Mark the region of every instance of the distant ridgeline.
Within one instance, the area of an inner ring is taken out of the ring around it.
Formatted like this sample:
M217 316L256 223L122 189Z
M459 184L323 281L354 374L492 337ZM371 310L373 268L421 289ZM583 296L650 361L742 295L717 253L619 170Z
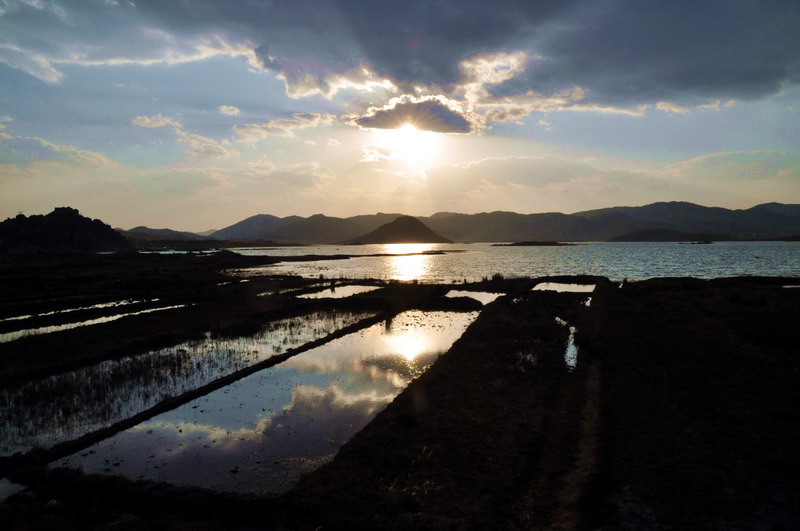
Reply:
M769 203L739 210L703 206L685 202L662 202L636 207L613 207L571 214L551 213L522 214L502 211L473 214L441 212L428 217L415 218L397 213L381 213L340 218L321 215L280 217L263 214L253 216L205 236L168 229L153 229L141 226L125 231L115 231L103 222L81 216L77 210L67 207L57 208L49 215L17 216L0 223L0 254L70 253L143 249L172 249L195 250L252 245L405 243L484 242L516 242L541 245L557 242L612 241L679 241L766 240L797 241L800 237L800 205Z
M21 255L92 252L107 251L132 251L133 247L125 238L100 220L83 217L76 208L60 207L46 215L34 215L27 217L21 214L13 218L8 218L0 224L0 254L14 254Z
M661 202L638 207L615 207L569 214L552 213L521 214L501 211L488 213L466 214L444 212L416 219L443 241L432 239L427 241L522 242L528 241L549 242L604 241L679 241L699 239L728 240L769 239L789 240L800 235L800 205L769 203L742 210L708 207L686 202ZM308 217L290 216L283 218L265 214L256 215L212 233L209 237L219 240L266 240L304 244L329 243L387 243L385 234L370 234L382 226L404 217L398 213L380 213L345 218L331 217L319 214Z

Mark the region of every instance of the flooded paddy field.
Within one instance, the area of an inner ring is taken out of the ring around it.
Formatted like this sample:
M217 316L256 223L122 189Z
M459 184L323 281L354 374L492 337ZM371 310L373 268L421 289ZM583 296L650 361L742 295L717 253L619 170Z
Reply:
M239 370L330 334L374 314L366 313L323 311L269 322L256 334L233 338L206 338L115 360L109 360L87 367L21 383L13 384L0 389L0 411L4 412L0 426L0 456L4 456L77 438L85 433L105 427L143 411L169 397L175 397Z
M304 352L149 420L59 462L59 466L81 467L85 472L122 474L133 479L145 479L231 491L278 493L289 489L301 474L309 472L332 458L337 449L379 412L414 378L418 376L463 333L478 313L426 312L413 311L401 313L388 322L380 323Z
M63 371L45 355L51 375L33 378L23 371L5 382L19 387L113 363L123 365L162 352L176 372L176 399L115 430L0 459L0 491L10 493L0 507L0 518L11 528L105 529L123 524L130 528L279 529L430 529L453 528L510 529L721 529L792 529L800 525L800 429L795 419L800 396L800 365L793 331L800 319L798 278L658 279L621 283L598 277L504 278L454 285L375 282L378 289L341 298L305 299L291 295L331 289L327 280L261 276L236 283L210 267L202 274L187 262L193 295L154 290L158 276L152 273L150 292L104 293L105 301L78 302L75 306L157 298L161 304L193 304L186 308L146 314L53 334L15 340L0 346L11 359L22 360L22 347L63 344L67 356L94 339L112 351L98 359ZM331 310L343 319L298 336L276 351L264 327L299 319L301 330L312 330L303 315L320 324ZM172 381L153 364L152 380L131 378L131 404ZM39 391L32 391L3 411L45 408ZM26 308L5 307L3 317L31 314ZM146 332L159 321L173 329L169 334ZM123 346L101 338L110 329ZM146 342L125 339L144 330ZM225 369L203 369L217 358ZM115 402L127 414L125 392ZM219 262L219 271L242 265ZM168 274L184 278L178 266Z

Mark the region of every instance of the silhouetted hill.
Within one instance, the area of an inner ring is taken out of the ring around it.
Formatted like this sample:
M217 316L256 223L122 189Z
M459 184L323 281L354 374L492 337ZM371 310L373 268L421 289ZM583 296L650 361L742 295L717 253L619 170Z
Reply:
M651 229L636 232L612 238L608 241L615 242L687 242L710 241L725 241L730 240L730 237L724 235L704 233L688 233L667 229Z
M766 210L773 213L787 216L800 217L800 204L784 204L774 202L770 203L767 203L754 206L751 210Z
M293 223L305 219L297 216L291 216L286 218L282 218L271 215L264 214L260 214L245 219L230 226L213 232L210 236L213 239L229 240L232 239L247 240L266 239L274 239L269 235L273 232Z
M280 230L272 232L270 238L279 241L306 243L333 243L352 238L364 233L363 224L353 220L335 217L331 217L320 214L316 214L286 226Z
M131 243L123 236L101 221L81 216L78 210L67 207L60 207L46 215L35 215L28 217L21 214L13 218L9 218L0 224L0 253L17 254L73 253L107 251L134 251Z
M800 216L787 215L783 212L794 211L795 205L781 205L773 203L744 210L733 210L717 207L707 207L686 202L660 202L638 207L618 207L575 213L574 215L597 221L602 216L613 213L623 214L636 220L654 223L659 226L654 228L663 228L685 232L704 232L728 235L741 239L783 237L800 232Z
M493 212L470 215L462 214L435 215L428 218L421 218L432 230L456 241L479 241L508 242L532 240L541 241L603 241L619 235L654 227L653 223L634 219L622 214L610 213L592 221L579 216L559 213L523 214L508 212Z
M143 239L166 240L202 240L209 239L204 236L195 233L178 231L170 229L154 229L143 226L138 226L126 231L121 231L126 237Z
M373 215L361 215L348 218L331 217L319 214L305 218L297 216L291 216L284 218L268 215L256 215L211 234L212 238L225 240L232 239L246 240L263 239L287 243L334 243L354 238L372 230L401 216L401 214L378 213Z
M373 244L396 243L452 243L452 240L443 237L433 231L423 223L414 217L408 216L401 216L392 221L381 226L369 233L342 243L349 244Z

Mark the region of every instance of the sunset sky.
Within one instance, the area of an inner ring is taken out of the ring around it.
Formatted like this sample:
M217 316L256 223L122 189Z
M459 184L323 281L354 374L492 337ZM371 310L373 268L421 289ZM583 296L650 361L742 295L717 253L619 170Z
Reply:
M70 206L119 228L144 225L194 231L221 228L254 214L346 216L384 211L426 216L438 211L570 212L613 206L677 200L742 209L764 202L800 203L800 1L507 1L143 0L0 0L0 217L50 212L55 206Z

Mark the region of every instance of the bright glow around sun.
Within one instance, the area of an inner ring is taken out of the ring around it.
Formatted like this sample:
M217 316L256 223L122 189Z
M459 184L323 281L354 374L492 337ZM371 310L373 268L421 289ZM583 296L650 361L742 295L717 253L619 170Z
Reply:
M439 160L440 156L439 152L441 148L441 134L417 129L413 124L407 123L396 129L379 129L373 130L373 144L381 149L389 152L389 158L405 164L410 170L419 171L436 164Z
M398 333L387 335L384 340L396 353L404 357L406 360L411 361L430 348L431 341L427 334L423 331L418 329L409 329Z

